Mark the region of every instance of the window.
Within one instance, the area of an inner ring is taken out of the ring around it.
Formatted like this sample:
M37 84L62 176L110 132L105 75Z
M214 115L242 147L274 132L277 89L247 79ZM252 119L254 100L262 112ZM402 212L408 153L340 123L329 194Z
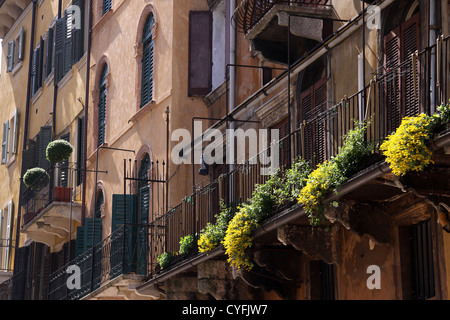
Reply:
M41 36L40 41L38 47L33 51L32 64L32 95L34 95L41 87L42 89L43 81L43 73L44 51L44 40Z
M19 118L19 113L17 108L12 118L11 118L3 124L3 128L2 151L2 164L6 164L11 161L12 161L13 157L17 152L18 146Z
M8 43L7 64L7 72L12 72L17 65L18 65L21 60L22 62L24 58L25 34L24 27L22 27L20 31L18 36L13 40Z
M99 147L105 143L106 123L106 113L107 95L107 91L106 80L108 72L108 67L106 63L102 70L99 86L99 94L98 117L98 142L97 146Z
M4 209L0 209L0 270L4 270L7 271L11 270L11 252L13 245L12 241L13 225L13 214L14 206L11 200Z
M385 92L384 96L385 102L385 126L386 134L391 134L400 125L401 119L405 116L413 116L419 114L419 100L414 92L418 92L418 85L414 89L414 84L413 73L411 69L412 54L419 49L420 28L419 27L419 14L415 14L414 16L387 34L384 38L384 45L385 59L384 63L385 75ZM415 67L419 70L418 66Z
M286 118L280 122L272 127L271 129L274 130L279 130L279 155L278 153L279 159L278 163L280 167L284 167L290 165L290 149L289 147L290 143L289 138L284 139L284 138L289 136L289 127L288 118ZM273 140L272 137L271 140Z
M45 72L45 78L47 79L53 70L53 66L54 46L54 28L52 27L48 29L47 34L46 40L45 65L46 63Z
M72 3L73 7L79 7L81 15L80 17L81 21L76 21L75 11L69 10L65 10L65 15L56 21L54 38L55 38L54 51L55 49L55 74L56 82L59 82L71 69L74 64L79 61L84 54L84 48L85 0L73 0Z
M189 17L189 71L188 96L204 96L211 92L212 86L212 13L209 11L191 11Z
M435 296L435 288L434 265L432 234L431 219L419 223L399 228L399 237L400 245L403 298L408 299L422 300L431 298Z
M310 286L311 300L335 300L335 269L333 264L328 264L323 261L319 260L310 261Z
M143 46L142 69L142 77L141 100L141 108L147 104L152 101L153 95L153 58L154 45L153 40L152 29L155 23L153 14L151 12L146 20L144 25L143 38Z
M102 15L105 15L111 8L112 4L112 0L103 0L102 11Z

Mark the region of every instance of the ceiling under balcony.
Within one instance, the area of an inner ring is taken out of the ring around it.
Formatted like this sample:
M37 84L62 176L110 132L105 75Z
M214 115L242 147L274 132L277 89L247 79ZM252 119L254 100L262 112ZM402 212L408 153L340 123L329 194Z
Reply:
M0 39L3 39L17 20L22 14L27 7L31 0L0 0Z
M291 63L298 59L310 50L318 43L322 42L332 31L332 19L333 12L328 0L243 0L236 9L233 15L233 20L235 25L238 30L244 32L245 36L250 42L253 50L258 51L268 60L284 63L287 63L288 55L288 46L290 49ZM290 23L290 36L288 36L288 27Z

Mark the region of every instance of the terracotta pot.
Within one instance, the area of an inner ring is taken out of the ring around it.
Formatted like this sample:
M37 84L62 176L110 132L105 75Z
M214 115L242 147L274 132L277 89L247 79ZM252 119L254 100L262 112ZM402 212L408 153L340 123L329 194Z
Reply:
M70 188L64 187L55 187L55 192L54 201L57 202L70 202Z

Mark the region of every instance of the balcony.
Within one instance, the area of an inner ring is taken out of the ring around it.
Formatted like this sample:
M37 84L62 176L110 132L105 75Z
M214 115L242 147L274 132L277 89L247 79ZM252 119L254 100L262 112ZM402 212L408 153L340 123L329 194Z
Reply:
M8 239L0 239L0 285L11 279L13 275L13 263L12 258L14 257L15 241Z
M64 243L75 238L77 228L81 223L81 195L75 182L74 175L77 172L76 165L64 164L58 167L54 167L47 170L49 180L44 182L45 186L41 188L30 187L25 189L22 193L22 206L23 218L21 232L27 235L28 238L40 243L43 243L52 248L59 250ZM44 176L34 184L39 185L43 180L47 180L48 178Z
M239 30L243 31L246 37L251 43L253 50L259 51L266 59L283 63L287 63L288 51L289 46L291 50L291 62L295 61L299 58L316 44L322 42L328 35L332 33L332 12L332 7L327 0L243 0L236 9L233 15L233 20L236 26ZM292 36L288 36L288 27L289 23L291 32Z

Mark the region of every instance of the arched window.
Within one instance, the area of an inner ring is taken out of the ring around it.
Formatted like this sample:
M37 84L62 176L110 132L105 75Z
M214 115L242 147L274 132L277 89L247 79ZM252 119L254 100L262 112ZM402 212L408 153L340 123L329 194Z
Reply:
M141 108L151 101L153 97L153 49L154 45L153 41L152 28L155 22L154 17L152 13L150 13L145 22L143 32L143 37L142 41L143 45L142 68L142 77L141 100Z
M98 148L105 143L106 112L107 92L106 79L108 72L108 66L105 64L102 71L100 79L99 88L99 93L98 116Z
M102 216L102 207L104 203L104 196L102 191L100 191L97 197L95 205L95 218L101 218Z

